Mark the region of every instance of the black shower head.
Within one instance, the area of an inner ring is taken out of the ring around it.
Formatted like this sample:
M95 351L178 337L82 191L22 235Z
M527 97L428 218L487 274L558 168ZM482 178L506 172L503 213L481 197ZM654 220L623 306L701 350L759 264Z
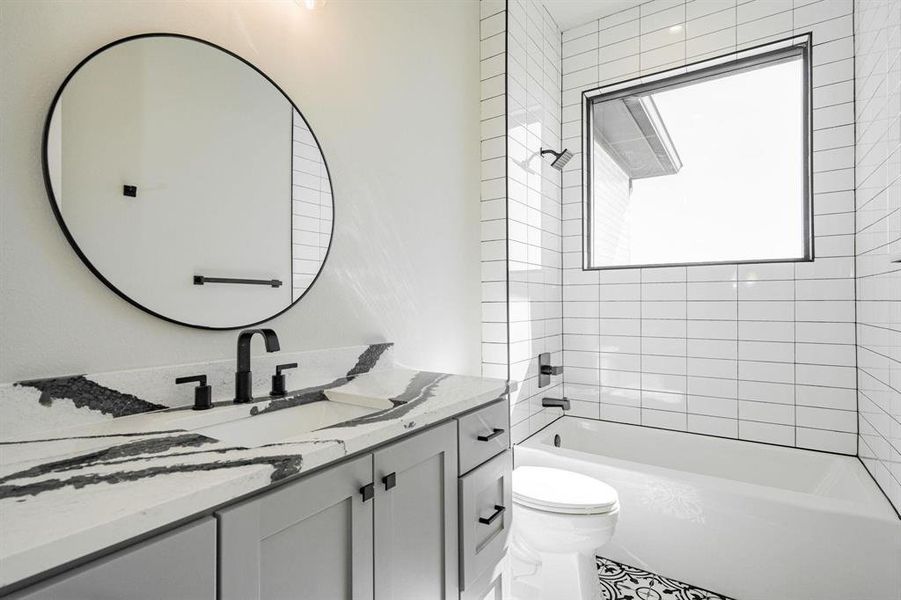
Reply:
M561 171L573 156L573 153L564 148L560 153L549 149L541 149L541 155L550 154L554 156L554 159L551 163L551 167Z

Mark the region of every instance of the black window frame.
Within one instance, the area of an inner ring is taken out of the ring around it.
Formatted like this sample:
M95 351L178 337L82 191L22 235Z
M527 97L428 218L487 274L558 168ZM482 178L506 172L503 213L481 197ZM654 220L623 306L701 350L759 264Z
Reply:
M688 64L582 91L582 271L591 271L649 268L779 263L813 262L814 258L813 179L812 164L813 160L812 45L812 33L806 33ZM680 87L703 80L726 76L799 57L802 59L803 158L802 162L803 204L803 228L804 256L775 259L758 259L593 266L591 257L592 207L592 166L593 104L651 91Z

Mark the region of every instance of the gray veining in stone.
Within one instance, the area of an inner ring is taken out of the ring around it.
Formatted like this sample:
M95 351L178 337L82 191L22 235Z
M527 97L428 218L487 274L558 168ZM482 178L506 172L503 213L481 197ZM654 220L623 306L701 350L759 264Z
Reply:
M84 425L4 439L0 446L0 527L4 539L0 549L0 588L260 490L280 481L322 466L501 398L509 391L505 381L392 368L370 370L376 358L374 350L367 349L345 365L343 374L276 399L261 398L247 405L224 403L209 411L193 411L180 408L136 414ZM253 448L238 446L197 432L211 425L246 419L316 401L348 402L356 397L373 403L371 414Z

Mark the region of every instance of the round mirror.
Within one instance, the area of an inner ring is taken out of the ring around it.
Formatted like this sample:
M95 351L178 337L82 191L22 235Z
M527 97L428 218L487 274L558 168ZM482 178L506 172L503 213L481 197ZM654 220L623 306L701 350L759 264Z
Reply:
M328 254L333 230L332 190L327 165L312 129L287 95L261 71L234 54L202 40L171 34L150 34L123 39L103 47L84 59L64 81L52 104L45 127L43 152L45 181L53 210L71 245L94 274L125 300L163 319L194 327L221 329L240 328L272 318L295 304L315 282Z

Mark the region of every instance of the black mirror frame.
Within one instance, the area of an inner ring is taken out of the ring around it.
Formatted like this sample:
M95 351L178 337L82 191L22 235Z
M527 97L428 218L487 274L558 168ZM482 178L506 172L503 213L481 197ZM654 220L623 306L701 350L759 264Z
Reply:
M67 75L55 93L46 117L42 133L41 154L43 177L49 203L58 224L69 244L86 267L105 285L118 296L137 308L155 317L171 323L197 329L218 331L244 329L269 321L288 311L304 298L320 277L330 254L334 238L335 222L335 199L331 173L319 140L310 124L299 108L280 86L265 73L253 64L239 55L212 42L184 34L159 32L139 34L118 39L103 46L92 52L79 62ZM95 267L81 249L66 224L55 197L49 171L48 152L48 142L50 126L55 109L67 85L80 69L97 55L118 45L141 39L159 37L176 38L196 42L216 49L236 59L259 74L281 94L301 117L309 130L319 148L329 181L329 185L332 201L332 221L328 247L316 274L303 293L283 309L269 317L260 320L238 325L222 327L195 324L177 320L159 313L143 305L120 290Z

